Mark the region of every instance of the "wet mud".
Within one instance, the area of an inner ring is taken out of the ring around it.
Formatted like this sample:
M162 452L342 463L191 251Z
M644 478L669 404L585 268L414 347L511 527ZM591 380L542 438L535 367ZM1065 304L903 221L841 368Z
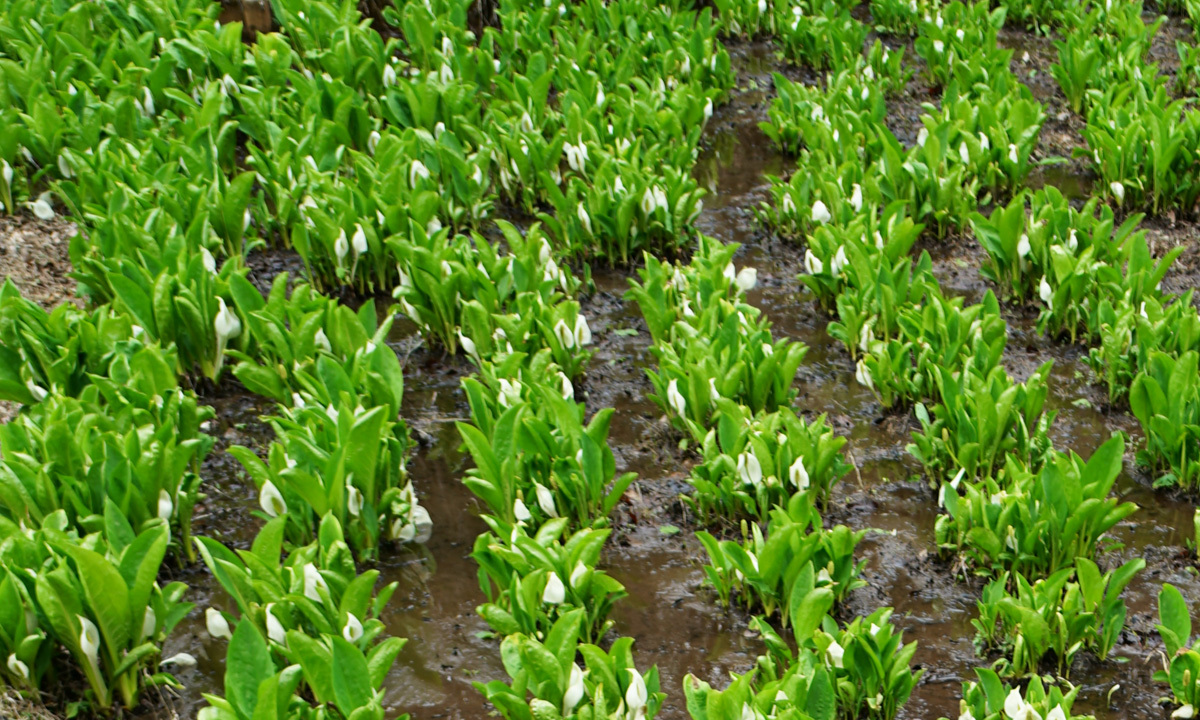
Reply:
M976 655L971 624L982 583L957 576L949 560L939 557L932 532L938 511L935 491L904 447L916 425L909 412L884 412L871 393L854 382L854 366L844 348L824 332L829 319L797 283L803 248L776 240L755 223L751 209L768 198L765 174L786 175L792 168L758 129L771 99L771 71L800 72L782 66L765 44L731 46L741 76L732 102L716 110L695 175L710 192L698 224L703 233L744 245L735 262L757 267L759 283L748 298L773 321L775 334L804 342L809 351L797 377L796 411L810 417L826 414L835 430L849 439L846 452L856 467L835 489L826 522L876 530L859 545L867 586L854 592L840 610L845 617L891 605L907 640L920 643L914 660L926 673L900 717L910 720L957 716L960 684L989 661ZM639 667L658 666L667 699L662 720L686 719L680 683L689 671L717 686L751 667L762 647L743 612L720 609L714 594L702 586L704 554L693 534L698 528L679 501L692 461L651 401L644 368L653 367L649 335L635 305L622 299L633 271L596 270L594 291L582 301L596 338L595 357L577 391L590 412L615 407L611 439L619 471L633 470L639 477L611 518L614 533L601 563L631 594L614 609L615 635L632 636ZM473 609L483 601L469 553L483 527L478 504L460 482L471 461L463 454L453 422L469 415L459 383L471 365L424 347L398 322L394 346L405 363L406 394L402 412L417 442L409 473L435 525L429 545L383 552L381 581L400 584L383 617L388 633L410 640L385 685L388 714L410 712L417 718L485 718L491 710L471 684L505 678L497 643ZM1039 337L1029 310L1005 307L1010 332L1004 365L1017 377L1025 377L1044 361L1054 359L1048 407L1057 412L1053 442L1086 456L1115 431L1130 435L1129 452L1116 492L1142 509L1111 533L1124 546L1100 556L1104 568L1141 556L1148 566L1126 591L1130 619L1109 663L1080 658L1069 679L1083 687L1078 708L1102 719L1166 717L1156 702L1167 690L1150 682L1162 649L1154 629L1158 587L1173 582L1190 598L1200 598L1200 583L1185 545L1192 536L1192 500L1154 489L1132 461L1140 435L1129 413L1111 410L1084 361L1087 347ZM204 468L208 498L199 511L196 531L245 547L258 527L253 486L222 448L237 442L264 451L272 434L257 418L271 409L245 393L205 399L219 411L212 430L219 444ZM194 717L204 692L220 692L225 644L208 639L203 627L203 607L233 607L202 567L183 572L198 608L168 644L167 654L185 651L197 656L198 666L180 673L187 690L151 715ZM945 290L975 303L989 287L978 275L982 254L970 234L925 242ZM1149 222L1158 254L1175 243L1188 245L1183 260L1164 285L1175 291L1195 286L1197 259L1194 225ZM1006 31L1006 43L1031 45L1032 87L1054 118L1066 107L1045 67L1054 50L1044 39ZM1055 185L1073 198L1086 196L1092 180L1084 169L1068 164L1045 166L1029 183ZM1082 121L1070 115L1046 125L1067 139L1043 137L1045 157L1079 145ZM897 136L914 135L923 88L918 81L899 103L913 111L894 114ZM264 260L262 275L290 266L287 257Z

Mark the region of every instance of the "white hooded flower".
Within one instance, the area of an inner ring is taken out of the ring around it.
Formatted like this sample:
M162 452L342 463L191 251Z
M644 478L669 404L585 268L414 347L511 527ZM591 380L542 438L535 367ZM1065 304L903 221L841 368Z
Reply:
M716 403L721 397L721 396L716 386L714 378L709 378L708 382L710 390L710 402Z
M276 486L270 480L266 480L261 488L259 502L260 506L266 514L273 518L287 512L287 505L282 495Z
M555 502L554 496L551 490L545 486L539 483L535 483L535 492L538 504L543 512L550 517L554 518L559 517Z
M152 638L157 628L157 618L153 608L148 606L143 616L143 624L140 638Z
M273 603L268 603L265 607L265 616L269 640L281 645L286 643L286 632L283 626L276 616L272 612Z
M737 471L740 478L744 485L757 486L761 484L763 475L761 465L755 454L749 451L744 451L739 456L737 462Z
M208 273L215 275L217 274L217 268L215 259L211 252L206 248L201 247L200 252L203 266Z
M934 51L938 54L942 54L945 48L943 40L934 40L933 45Z
M1004 712L1010 719L1015 719L1022 710L1025 704L1024 700L1019 689L1013 688L1007 696L1004 703Z
M95 624L89 619L81 615L76 615L81 627L81 631L78 640L81 649L89 663L92 665L93 669L98 669L99 661L99 654L100 634Z
M351 244L356 254L366 254L368 251L368 245L366 236L361 224L356 224L355 228L355 232L352 239Z
M575 324L573 332L577 344L581 347L588 345L592 343L592 334L589 325L585 316L579 313L576 318Z
M319 349L327 353L332 353L332 346L323 328L319 328L314 335L314 345ZM299 407L303 407L302 402Z
M686 398L679 392L677 379L671 379L668 385L667 392L667 398L669 406L680 416L686 415Z
M542 596L542 601L544 604L557 605L565 601L565 587L561 580L555 572L551 571L548 576Z
M29 669L26 663L17 658L16 654L10 654L7 661L7 667L12 674L25 680L29 680Z
M635 669L631 668L628 671L630 675L630 683L625 694L625 702L631 714L635 714L640 710L645 707L648 701L648 692L643 678Z
M555 324L553 330L556 337L561 345L566 349L574 349L576 341L575 335L571 328L566 324L564 320L560 319Z
M593 231L591 221L584 204L581 203L577 205L577 216L588 235L593 234Z
M1051 287L1043 275L1039 285L1039 295L1044 304L1046 304L1047 308L1052 309L1053 291Z
M169 521L173 513L174 507L170 493L165 488L160 490L157 505L157 514L158 518L165 521Z
M197 662L195 657L189 653L183 652L171 656L161 661L160 665L172 665L181 668L188 668L196 666Z
M323 590L328 593L328 585L318 569L311 563L307 563L302 567L303 581L303 592L305 597L316 602L321 602L321 597L320 591Z
M223 342L236 337L240 334L241 330L240 318L226 306L224 299L218 296L218 312L214 321L214 327L218 340Z
M428 511L425 507L418 504L413 506L411 511L410 526L413 530L413 541L421 544L428 542L432 535L433 523Z
M748 291L752 289L756 286L757 278L757 270L752 267L745 267L737 273L735 283L740 290L744 291Z
M533 517L521 498L517 498L514 503L514 517L519 522L528 522Z
M45 221L53 220L55 217L55 212L50 201L51 193L49 191L41 193L36 200L28 205L38 219Z
M457 335L457 339L459 344L467 354L474 357L478 357L477 349L474 341L462 334L461 328L456 331Z
M1066 713L1061 706L1056 706L1046 715L1046 720L1068 720Z
M566 374L560 371L558 374L559 376L561 387L561 392L564 399L571 400L575 398L575 391L570 379L566 375Z
M924 146L928 138L929 133L927 128L923 127L919 130L916 141L917 146Z
M823 201L817 199L812 208L812 220L817 223L822 224L829 223L832 219L830 211Z
M1171 717L1180 720L1189 720L1195 717L1195 707L1189 703L1184 705L1172 712Z
M824 270L823 262L808 248L805 255L805 268L810 275L822 274Z
M564 143L563 150L567 158L568 166L572 171L577 173L581 172L581 164L580 154L576 146L568 142Z
M657 203L655 195L653 191L650 187L647 187L641 200L640 207L644 215L651 215L657 207Z
M414 160L410 166L409 175L410 186L416 187L418 180L426 180L431 177L430 172L421 160Z
M348 255L350 247L344 229L342 229L335 240L334 247L335 255L339 263L340 264L345 258Z
M209 635L215 639L223 638L227 640L232 639L232 633L228 622L220 611L210 607L205 611L206 627Z
M397 82L397 77L395 71L391 65L386 65L382 73L382 82L385 87L389 87L394 86Z
M863 201L862 187L856 183L852 187L852 194L849 202L855 211L856 213L862 211Z
M856 380L859 384L872 390L874 389L873 384L873 380L869 369L861 359L856 362Z
M865 353L870 351L870 347L875 339L871 323L867 322L860 328L858 348Z
M355 485L347 485L347 509L352 517L360 517L364 502L364 498L362 493Z
M510 380L506 378L500 378L498 382L499 386L499 391L497 399L501 406L507 408L521 401L522 384L517 380Z
M1008 150L1008 159L1011 163L1015 164L1019 164L1018 147L1014 144L1010 144Z
M581 583L586 576L588 569L581 561L577 561L570 575L569 580L571 587L578 589Z
M809 475L803 461L803 457L798 457L794 463L789 467L789 478L792 485L801 491L807 490L810 484L810 480Z
M844 246L839 246L839 247L832 260L830 270L836 276L840 276L848 264L848 260L846 255Z
M844 648L840 645L834 639L827 650L830 663L836 668L843 668Z
M577 663L572 663L569 676L568 687L564 694L562 715L570 715L572 711L579 703L582 699L585 693L584 678L584 674Z
M363 637L363 627L361 621L352 613L348 613L347 621L342 630L342 636L347 642L356 643Z
M1019 257L1022 259L1028 258L1031 253L1031 244L1028 235L1023 233L1020 237L1017 248Z
M959 155L960 159L963 164L970 164L970 153L967 145L964 140L960 145L959 150Z
M1125 189L1122 183L1118 181L1114 181L1110 183L1110 189L1117 201L1118 205L1122 204L1125 196Z
M796 207L794 201L789 193L785 192L782 197L781 204L781 211L783 215L790 216L796 213Z
M60 153L57 159L57 163L60 173L66 178L73 178L75 174L68 157L66 153Z

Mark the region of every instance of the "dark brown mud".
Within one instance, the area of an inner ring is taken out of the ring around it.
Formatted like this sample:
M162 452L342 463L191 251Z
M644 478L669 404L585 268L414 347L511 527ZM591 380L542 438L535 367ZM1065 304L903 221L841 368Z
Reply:
M776 334L804 342L810 348L798 375L796 409L810 418L825 413L836 431L849 439L846 452L857 467L836 487L826 521L875 530L859 545L867 586L853 593L840 612L846 617L891 605L907 639L920 643L914 660L926 673L900 717L912 720L958 715L959 685L987 660L977 657L971 640L980 582L959 578L935 547L936 494L904 447L916 425L909 412L885 412L869 391L854 382L854 366L844 348L824 331L829 320L797 282L803 248L774 239L754 221L752 209L769 198L764 174L785 175L792 168L758 129L771 99L771 70L784 69L765 44L742 44L731 48L742 74L732 102L716 111L695 173L710 193L698 225L704 233L745 246L734 262L757 267L759 282L748 298L771 318ZM743 612L721 610L714 594L702 587L704 554L693 534L697 528L679 501L692 460L649 399L645 368L654 366L649 336L636 306L622 299L632 272L601 270L583 306L596 337L595 358L576 391L591 413L606 406L616 408L610 439L620 471L633 470L640 476L612 517L615 532L602 564L631 594L614 609L615 633L633 637L639 666L658 665L667 702L659 718L685 719L680 683L689 671L720 687L731 673L745 672L762 649ZM414 341L411 327L398 322L395 345L405 363L406 396L402 413L420 443L410 467L414 485L435 522L433 538L425 547L393 549L379 564L383 581L400 585L383 618L390 633L410 640L385 686L389 712L411 712L415 718L480 718L491 711L471 683L505 678L496 641L473 610L483 599L469 552L482 526L478 504L460 482L471 461L463 456L453 423L469 413L458 382L472 367ZM1010 334L1004 364L1019 379L1053 358L1049 406L1059 414L1051 435L1057 447L1088 455L1114 431L1130 435L1130 453L1116 492L1142 509L1112 533L1125 546L1100 557L1105 568L1142 556L1148 566L1126 592L1130 610L1126 631L1109 662L1078 660L1070 679L1084 688L1078 709L1104 719L1165 717L1156 700L1166 691L1149 680L1162 648L1153 629L1158 587L1175 582L1190 598L1200 598L1200 584L1185 546L1192 535L1192 502L1155 489L1131 461L1140 433L1127 413L1111 411L1084 360L1087 348L1038 336L1029 309L1005 308ZM271 435L255 418L270 409L241 396L217 400L219 447L205 467L207 499L197 529L235 545L246 546L258 526L252 486L220 448L234 442L264 449ZM202 608L231 606L207 573L194 568L186 575L199 608L171 641L166 652L190 651L200 663L181 675L187 690L171 704L181 717L194 717L203 692L220 692L224 644L206 638ZM925 243L945 290L975 303L989 287L978 275L983 256L970 234ZM1048 78L1046 41L1006 30L1005 42L1018 49L1016 63L1030 46L1030 67L1020 72L1056 119L1064 112L1061 94ZM1193 286L1199 276L1194 226L1158 222L1150 227L1159 254L1175 243L1189 246L1180 269L1163 284L1174 291ZM1084 197L1093 180L1079 165L1046 165L1029 184L1052 184L1072 197ZM1067 154L1080 144L1079 119L1069 114L1046 125L1065 137L1044 138L1041 155ZM898 136L915 135L916 113L929 91L915 82L893 117ZM275 260L263 267L265 276L287 260Z

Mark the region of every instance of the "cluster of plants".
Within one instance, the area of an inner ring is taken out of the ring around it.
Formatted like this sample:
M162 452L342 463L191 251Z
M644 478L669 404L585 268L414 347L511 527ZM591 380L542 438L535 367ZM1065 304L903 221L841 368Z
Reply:
M683 680L688 712L692 720L740 720L751 717L824 720L846 717L891 720L905 703L925 671L912 669L910 663L917 648L916 642L903 643L903 632L893 627L891 608L881 608L867 617L860 617L843 626L827 616L814 618L806 640L798 639L796 651L763 620L755 619L756 627L764 633L768 649L749 673L735 677L727 689L719 690L690 674Z
M879 217L880 209L896 204L916 222L936 228L940 236L964 227L981 198L1018 187L1032 168L1030 158L1046 116L1041 106L1009 70L1011 51L997 49L996 35L1005 20L1003 7L991 12L986 2L968 6L955 2L922 17L915 46L926 65L932 83L944 87L942 107L927 105L915 143L905 147L886 124L886 94L902 88L907 79L898 54L881 51L878 45L862 54L860 41L850 61L834 65L822 88L806 87L776 75L777 93L763 130L781 149L798 155L797 167L789 179L772 178L772 202L757 209L759 218L785 236L799 239L829 227L839 227Z
M504 718L526 720L547 716L599 718L653 717L662 703L656 667L641 675L634 664L630 638L618 638L606 652L596 645L611 629L610 610L626 593L623 585L598 567L607 536L606 520L636 476L632 472L617 476L615 459L607 440L613 410L605 407L585 422L584 404L577 402L571 377L555 361L556 353L545 347L531 354L510 348L475 343L476 373L461 382L470 406L470 421L456 424L474 464L464 481L483 506L481 516L490 529L477 537L472 555L479 565L479 585L487 601L476 610L499 638L509 682L476 683L476 687ZM574 353L588 353L581 341L570 348ZM582 366L586 356L572 360Z
M204 562L236 606L237 614L210 607L205 610L206 628L212 638L228 640L223 695L205 694L208 704L198 715L207 720L237 720L262 716L286 718L384 718L382 683L407 641L393 637L382 638L384 627L379 615L397 586L394 582L375 592L379 572L373 569L359 574L337 518L331 512L322 519L318 536L312 543L285 551L288 519L285 514L268 521L260 530L249 550L233 551L213 539L197 540Z
M978 604L979 618L971 621L977 632L976 643L982 650L1003 649L1004 656L994 665L1004 674L1018 676L1037 675L1039 668L1048 656L1054 656L1058 676L1069 676L1075 655L1082 650L1091 651L1101 661L1106 659L1119 638L1125 622L1127 609L1119 594L1146 563L1143 559L1137 558L1103 574L1093 561L1081 557L1076 559L1074 567L1067 567L1031 583L1020 573L1013 573L1011 577L1016 586L1016 593L1009 592L1010 574L1002 573L987 585Z
M1159 622L1156 627L1164 646L1163 667L1154 674L1154 681L1168 684L1172 693L1169 700L1178 706L1171 716L1180 718L1194 715L1196 708L1200 703L1200 653L1192 642L1192 625L1188 603L1179 589L1169 583L1164 583L1158 597Z
M565 265L563 250L554 248L536 224L523 233L503 223L507 256L477 236L472 246L462 246L461 266L479 274L476 299L462 303L456 290L436 307L462 316L454 335L477 371L461 381L470 409L470 420L456 423L464 446L474 463L464 481L481 505L481 517L490 529L477 537L472 554L479 567L479 585L487 601L476 609L498 638L510 682L475 683L479 691L505 718L528 719L546 716L601 718L653 717L662 703L656 667L641 675L634 664L630 638L618 638L606 652L596 645L612 630L611 609L626 593L623 585L599 568L609 516L637 475L616 473L616 460L607 440L614 409L605 407L587 419L584 403L577 402L575 385L591 357L592 332L578 302L564 298L579 285ZM396 292L402 304L420 295L403 284Z
M640 281L632 280L627 297L637 303L650 330L657 369L646 370L655 392L649 397L667 414L673 426L698 444L704 440L719 405L726 398L752 414L769 413L787 407L797 392L791 386L807 349L802 343L773 338L768 320L746 300L745 293L757 284L757 272L753 267L736 271L732 258L739 246L704 238L688 266L658 261L647 254L645 267L639 271Z
M995 667L1003 675L1037 674L1044 658L1055 657L1062 675L1081 649L1105 659L1124 625L1125 607L1119 593L1142 566L1139 560L1103 575L1092 559L1115 544L1105 534L1137 508L1109 497L1125 450L1121 437L1108 441L1088 461L1055 451L1048 435L1055 413L1045 411L1049 362L1020 382L1001 366L1007 333L998 296L990 291L974 306L942 294L927 253L912 259L910 249L927 226L941 235L971 225L989 257L983 272L1006 301L1042 301L1039 331L1057 336L1112 339L1092 353L1097 369L1111 359L1110 382L1131 387L1138 372L1127 306L1136 317L1188 313L1157 289L1176 252L1154 261L1134 215L1118 224L1114 210L1096 200L1074 207L1057 191L1021 192L1046 113L1010 69L1012 52L997 47L999 29L1010 19L1045 29L1076 10L1048 4L948 4L942 7L872 2L876 23L889 33L913 35L931 83L944 88L941 106L927 105L914 143L902 145L885 123L891 76L834 68L820 88L776 78L778 94L762 129L782 150L797 155L797 169L789 179L773 179L772 202L759 208L758 217L781 235L806 243L803 284L832 318L827 332L846 346L858 381L886 408L912 405L920 426L908 448L939 490L938 543L962 568L991 578L977 620L979 650L1001 655ZM1139 457L1149 465L1157 455L1186 464L1189 397L1183 382L1192 334L1177 339L1164 332L1159 342L1180 346L1181 370L1159 359L1156 374L1138 381L1138 411L1161 430ZM760 596L760 540L740 546L714 543L725 588L746 586L747 600ZM1003 710L1005 694L992 692L965 702L966 714L981 718ZM1090 10L1091 29L1132 25L1133 10ZM764 608L790 607L799 596L785 595ZM1161 391L1174 370L1178 392ZM977 212L980 204L994 205L990 218ZM719 438L718 448L734 436L724 428ZM1063 705L1061 694L1039 712ZM1124 335L1111 329L1125 315ZM1046 701L1041 689L1026 705ZM1069 716L1070 700L1058 711ZM1161 175L1168 186L1177 176Z
M1200 344L1200 317L1192 304L1192 292L1177 297L1163 291L1160 284L1183 248L1175 247L1155 259L1148 246L1144 231L1135 230L1143 215L1133 213L1118 228L1112 209L1093 198L1080 209L1072 208L1059 192L1049 188L1027 196L1019 195L1008 205L995 208L989 219L977 214L971 222L989 258L982 272L1014 300L1040 300L1039 331L1051 335L1093 342L1086 361L1106 387L1112 404L1126 404L1141 424L1147 444L1138 452L1138 462L1157 474L1156 484L1193 488L1200 479L1195 432L1199 412L1189 372Z
M1066 692L1056 683L1047 688L1041 677L1034 675L1024 691L1005 683L997 673L990 669L976 668L975 672L978 680L963 683L963 690L960 702L960 719L971 718L975 720L1001 720L1005 718L1042 718L1046 720L1087 720L1093 716L1072 715L1072 707L1077 697L1079 688L1066 683Z
M891 719L902 706L921 674L909 668L916 643L903 646L886 608L842 627L831 617L836 603L864 584L853 551L866 533L843 526L825 528L818 509L827 506L833 485L852 468L840 454L846 439L835 436L823 417L808 423L790 408L793 380L806 349L799 343L772 338L768 321L745 298L757 282L754 268L737 269L732 261L738 247L703 238L689 264L661 262L650 255L626 296L638 304L651 336L658 368L646 370L655 391L651 397L685 438L679 449L694 448L702 454L689 479L694 490L682 499L702 521L718 530L740 521L740 537L724 539L703 530L697 534L708 556L706 580L725 607L738 603L757 616L754 622L771 652L758 660L770 677L745 676L721 692L689 676L684 685L692 718L745 717L756 712L785 717L833 717L837 714ZM801 652L795 657L770 623L789 628ZM785 686L789 700L781 706L775 695ZM769 691L755 686L760 681L769 683Z

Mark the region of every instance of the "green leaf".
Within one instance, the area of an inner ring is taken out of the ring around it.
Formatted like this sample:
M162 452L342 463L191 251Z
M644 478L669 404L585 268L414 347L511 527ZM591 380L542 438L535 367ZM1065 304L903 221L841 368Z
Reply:
M333 681L336 704L343 714L348 716L357 709L369 706L374 698L370 682L370 672L367 661L360 650L341 637L333 637Z
M83 587L86 600L94 615L105 642L105 648L114 664L118 662L121 654L129 648L132 632L132 626L129 590L117 569L104 557L93 551L63 542L58 548L72 557L78 567L80 583Z
M1165 583L1159 594L1158 600L1161 628L1168 629L1173 637L1169 642L1167 634L1162 633L1168 656L1172 657L1176 654L1182 645L1186 645L1190 639L1191 633L1191 620L1186 601L1180 591L1173 585Z
M322 642L296 630L288 630L287 635L287 644L303 671L305 679L319 703L337 702L337 693L331 652Z
M257 705L259 686L274 674L274 667L266 641L252 623L242 620L237 626L229 643L226 657L225 690L226 698L243 719L253 717Z
M829 674L824 667L818 666L814 672L808 691L805 712L814 720L834 720L836 716L837 702L836 694Z

